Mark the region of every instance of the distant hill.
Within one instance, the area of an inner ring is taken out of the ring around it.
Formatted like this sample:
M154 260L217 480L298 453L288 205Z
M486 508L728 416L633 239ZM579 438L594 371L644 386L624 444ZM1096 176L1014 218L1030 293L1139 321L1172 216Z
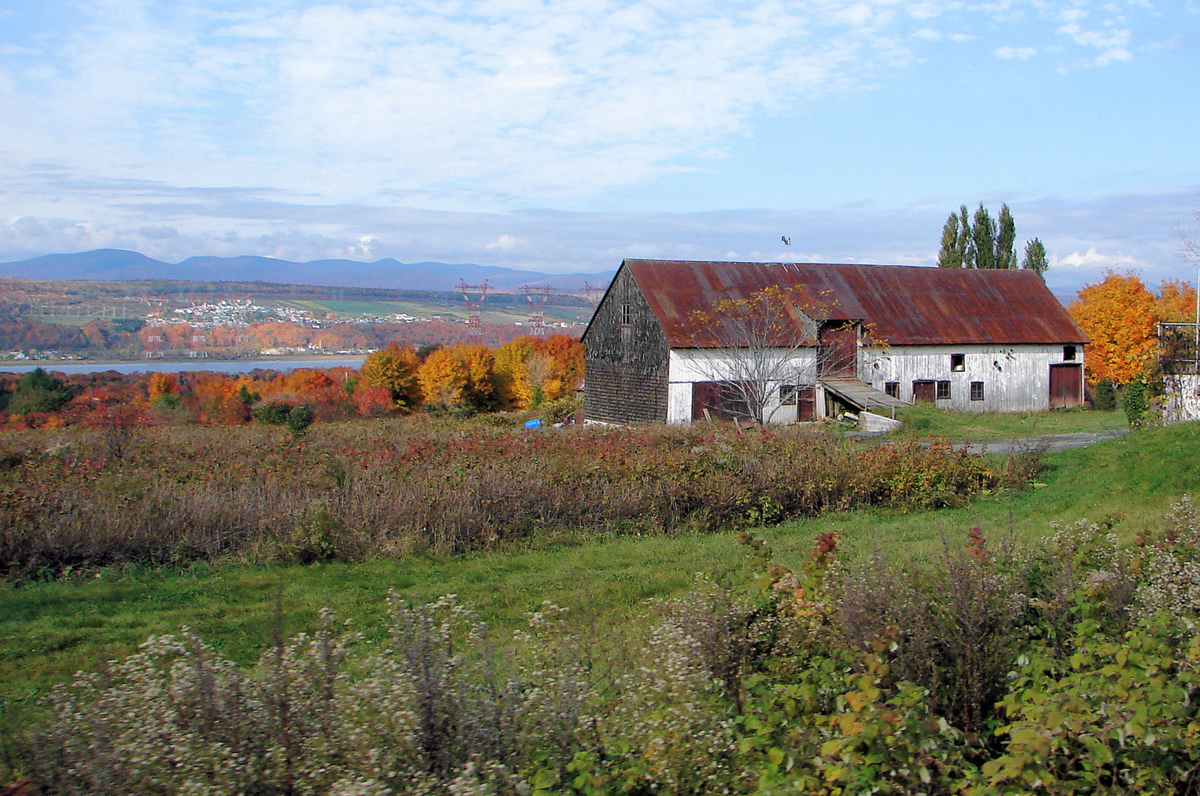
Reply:
M550 274L466 263L450 264L433 262L403 263L389 257L369 263L344 259L322 260L301 263L265 257L247 256L227 258L206 256L189 258L179 263L163 262L132 251L113 249L103 249L86 252L46 255L16 262L0 263L0 276L56 280L133 280L256 281L327 286L365 287L401 290L443 291L454 290L463 279L470 284L481 284L485 279L496 291L513 292L525 284L550 285L560 291L576 292L583 290L585 281L594 286L606 286L615 272L583 274Z

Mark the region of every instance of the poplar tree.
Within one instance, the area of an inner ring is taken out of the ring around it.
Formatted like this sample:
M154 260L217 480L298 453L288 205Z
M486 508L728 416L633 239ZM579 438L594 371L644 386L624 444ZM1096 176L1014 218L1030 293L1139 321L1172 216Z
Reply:
M1044 281L1045 277L1044 275L1049 266L1046 254L1045 248L1040 239L1035 237L1026 244L1023 261L1021 266L1023 270L1031 270L1038 274Z
M1014 220L1006 203L1002 205L999 215L999 231L996 240L996 268L1005 269L1016 269L1018 265L1015 248L1016 233Z
M957 247L961 255L961 268L976 268L976 259L973 234L971 229L969 212L965 204L960 209L959 226Z
M997 268L996 259L996 249L997 231L995 222L981 202L975 214L971 231L974 243L975 255L975 267L981 269L993 269Z
M938 267L945 268L963 268L963 253L959 246L959 219L957 213L952 213L947 220L943 228L941 244L937 262Z
M961 205L958 213L952 213L944 224L937 262L938 267L951 268L1016 270L1018 266L1015 243L1016 239L1015 221L1007 204L1003 203L997 220L993 219L981 201L972 219L966 205ZM1036 238L1026 244L1024 260L1020 267L1026 270L1032 270L1043 278L1048 266L1045 249L1040 240Z

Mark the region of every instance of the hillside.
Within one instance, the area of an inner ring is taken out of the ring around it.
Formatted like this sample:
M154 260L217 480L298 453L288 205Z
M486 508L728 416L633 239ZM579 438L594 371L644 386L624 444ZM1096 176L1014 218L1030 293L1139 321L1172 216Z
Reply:
M132 251L112 249L74 253L51 254L15 262L0 263L0 277L15 277L31 279L128 281L133 280L175 280L215 282L259 282L427 291L451 291L463 280L471 284L481 284L485 279L497 291L516 292L525 284L549 285L562 292L580 292L588 284L606 286L613 273L553 274L466 263L450 264L435 262L403 263L391 258L368 262L340 259L297 262L267 257L245 256L227 258L207 256L189 258L178 263L163 262Z
M297 349L288 353L346 350L373 350L393 341L421 345L460 342L467 338L468 305L458 290L429 291L244 281L192 281L149 279L127 281L0 278L0 357L54 359L69 357L119 359L256 356L272 349ZM495 346L527 332L532 307L524 294L498 290L488 294L481 311L482 343ZM544 322L558 333L579 334L590 319L592 304L586 296L557 293L545 297Z

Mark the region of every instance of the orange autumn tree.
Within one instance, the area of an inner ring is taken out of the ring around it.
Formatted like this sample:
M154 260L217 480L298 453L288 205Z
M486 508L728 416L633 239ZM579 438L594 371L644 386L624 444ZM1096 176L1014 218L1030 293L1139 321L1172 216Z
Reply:
M417 372L418 381L427 402L439 406L466 406L479 410L488 410L494 407L496 402L496 390L494 368L494 356L491 350L483 346L467 344L457 344L438 349L430 354Z
M360 389L377 388L381 387L387 390L395 406L403 411L411 411L421 402L421 391L417 376L417 372L421 365L421 360L411 346L400 346L393 341L386 347L368 356L361 368Z
M148 387L148 395L150 402L165 395L174 395L178 393L179 389L178 379L174 374L159 372L155 372L150 375Z
M1194 323L1196 318L1196 290L1189 282L1181 280L1163 280L1160 284L1156 307L1158 321L1166 323Z
M1119 384L1127 384L1149 373L1154 366L1156 355L1156 328L1158 320L1157 299L1134 273L1119 274L1110 270L1101 282L1085 284L1079 291L1077 300L1067 308L1070 314L1091 339L1088 349L1087 381L1093 385L1104 379Z

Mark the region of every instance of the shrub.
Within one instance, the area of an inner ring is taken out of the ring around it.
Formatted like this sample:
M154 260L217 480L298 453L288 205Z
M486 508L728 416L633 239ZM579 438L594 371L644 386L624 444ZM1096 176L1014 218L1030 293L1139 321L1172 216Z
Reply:
M1147 411L1149 407L1149 399L1147 386L1144 380L1140 377L1126 386L1121 399L1122 406L1131 428L1138 429L1142 427L1147 418Z
M18 379L15 390L4 409L11 414L29 415L35 413L49 413L58 411L70 401L73 392L60 380L38 367Z
M1109 379L1101 379L1091 392L1091 401L1094 409L1104 411L1110 411L1116 408L1117 396L1114 384Z
M311 407L306 404L302 404L292 409L287 416L284 423L295 438L301 437L314 420L314 413Z
M548 424L554 424L568 422L582 407L582 401L575 397L567 396L541 405L539 411L543 420Z
M292 406L288 403L272 401L257 404L252 411L253 418L262 423L273 425L282 425L286 423L293 410Z

